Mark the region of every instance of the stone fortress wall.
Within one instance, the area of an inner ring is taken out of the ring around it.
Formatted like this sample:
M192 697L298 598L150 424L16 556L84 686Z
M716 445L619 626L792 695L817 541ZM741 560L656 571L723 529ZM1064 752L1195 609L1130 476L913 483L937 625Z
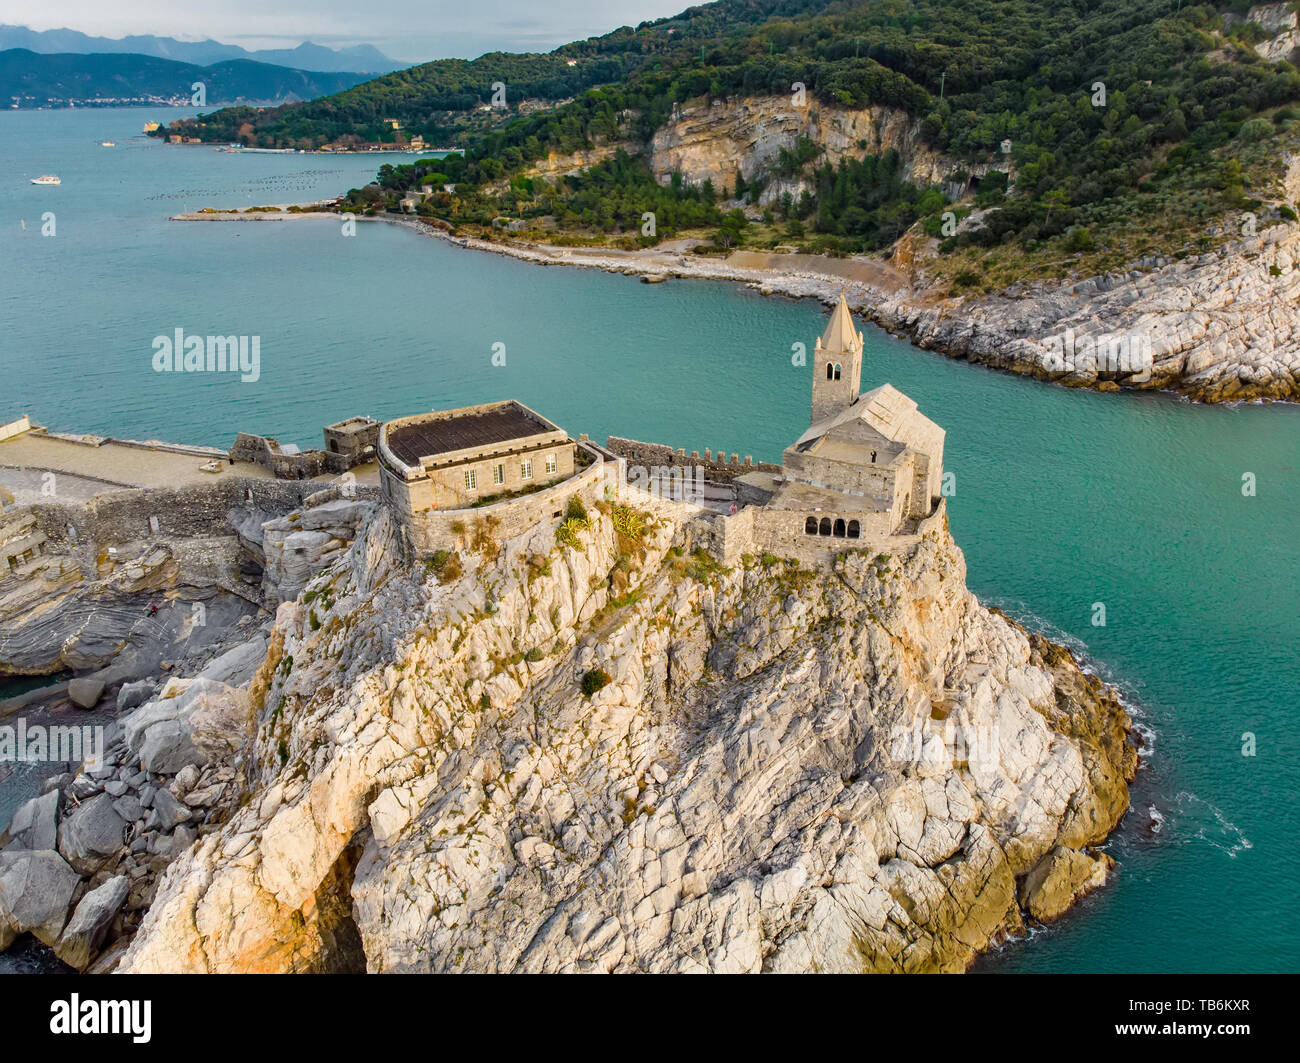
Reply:
M277 479L296 480L310 479L327 474L341 474L363 463L373 460L382 424L373 418L356 416L323 428L322 432L326 446L323 450L284 449L275 438L241 432L227 454L231 463L248 462L267 468Z
M609 436L605 446L631 465L666 468L685 467L702 469L706 478L718 482L729 482L739 476L756 471L780 473L781 465L753 461L752 455L745 455L742 461L737 453L732 453L729 458L724 450L715 454L707 448L702 454L696 450L687 455L684 449L674 449L665 445Z
M301 507L306 498L323 490L321 483L300 483L258 478L233 478L168 490L138 489L106 493L79 503L47 502L27 507L38 527L55 547L72 548L91 543L104 547L163 538L196 538L229 536L235 534L227 518L234 509L247 508L279 516ZM376 499L378 494L374 487L352 485L358 499Z
M106 493L79 502L46 502L13 509L0 516L0 540L22 541L28 537L40 537L38 555L27 564L36 564L51 555L63 558L63 564L77 566L89 577L102 573L107 565L125 561L162 546L180 567L185 584L217 586L260 605L263 599L262 567L268 559L261 552L265 523L346 497L368 507L378 499L378 488L353 484L343 488L259 478L236 477L171 489L131 489ZM0 583L11 577L23 578L25 567L0 567Z

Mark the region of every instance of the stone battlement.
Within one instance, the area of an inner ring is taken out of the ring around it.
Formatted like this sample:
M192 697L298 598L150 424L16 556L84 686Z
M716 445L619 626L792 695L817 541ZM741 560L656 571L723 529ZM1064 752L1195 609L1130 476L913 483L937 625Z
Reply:
M685 466L704 469L706 477L719 482L729 482L736 477L755 471L779 473L782 466L761 462L754 462L752 455L745 455L743 461L738 453L731 453L729 459L725 451L719 451L715 457L712 450L706 448L702 453L695 449L688 454L683 448L674 449L665 445L609 436L605 446L629 464L651 467L672 467Z

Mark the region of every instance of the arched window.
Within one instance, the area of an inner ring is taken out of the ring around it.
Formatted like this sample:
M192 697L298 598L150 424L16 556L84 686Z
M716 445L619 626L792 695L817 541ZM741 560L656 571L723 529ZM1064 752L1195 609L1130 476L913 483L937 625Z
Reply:
M875 463L877 459L877 452L873 450L870 457L871 463Z
M806 519L805 526L805 533L808 535L817 535L818 531L818 523L817 518L810 516Z
M828 362L826 369L826 379L830 380L834 379L834 368L832 364Z
M839 381L841 378L841 364L836 363L834 367L834 380Z
M819 527L819 534L822 536L830 536L832 531L831 519L827 518L822 518Z
M860 539L860 525L858 520L849 520L847 527L847 537L851 539Z
M834 523L834 528L833 533L834 537L844 538L846 535L846 529L845 520L837 518Z

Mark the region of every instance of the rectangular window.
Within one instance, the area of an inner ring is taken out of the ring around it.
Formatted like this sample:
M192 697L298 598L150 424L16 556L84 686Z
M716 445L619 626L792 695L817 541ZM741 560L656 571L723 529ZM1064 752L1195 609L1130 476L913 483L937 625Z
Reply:
M476 488L477 484L476 475L476 471L472 469L467 469L464 473L464 482L466 490L472 490Z
M523 480L527 480L531 479L533 474L532 469L532 459L526 459L521 462L521 477Z
M498 463L494 468L494 484L501 485L505 483L505 467L503 463Z
M552 453L547 455L545 468L547 474L553 474L557 472L557 460L556 455Z

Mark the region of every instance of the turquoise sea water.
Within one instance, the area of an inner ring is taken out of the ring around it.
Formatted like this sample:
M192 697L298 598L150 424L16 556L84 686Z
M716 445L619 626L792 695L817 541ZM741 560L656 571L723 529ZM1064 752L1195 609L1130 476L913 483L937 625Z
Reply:
M740 287L700 281L644 286L633 278L526 264L448 246L389 225L362 224L350 239L331 221L232 224L167 222L182 209L298 201L340 192L372 176L377 159L238 155L131 140L150 110L0 113L0 422L24 411L53 428L228 446L239 429L318 446L320 426L358 412L382 417L509 396L522 400L571 430L600 439L610 433L773 460L807 425L808 376L789 362L792 342L811 343L824 324L819 304L766 299ZM1081 394L951 361L868 328L864 389L888 379L947 429L946 467L957 474L951 529L967 556L972 591L1085 653L1096 669L1131 695L1152 743L1124 827L1109 847L1120 863L1114 882L1053 927L981 961L981 971L1267 971L1300 969L1300 920L1294 904L1300 745L1293 721L1300 699L1300 482L1300 406L1197 407L1166 396ZM188 333L261 336L261 380L154 373L151 341L180 327ZM40 236L40 213L55 211L57 236ZM63 186L38 189L29 177L56 172ZM506 366L492 367L493 344L506 344ZM1106 605L1106 627L1092 626L1094 602ZM1258 483L1254 498L1240 490L1246 472ZM1255 735L1255 756L1242 756L1245 732Z

